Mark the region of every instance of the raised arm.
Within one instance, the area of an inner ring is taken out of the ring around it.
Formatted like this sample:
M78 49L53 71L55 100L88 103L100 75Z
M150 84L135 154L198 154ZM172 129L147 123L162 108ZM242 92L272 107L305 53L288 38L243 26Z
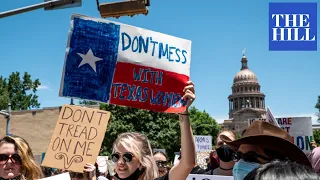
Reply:
M192 131L189 120L189 113L188 109L196 97L195 96L194 84L193 83L189 81L186 86L184 90L185 95L184 93L183 99L187 101L186 107L186 111L180 114L179 117L180 124L181 138L181 154L182 154L180 162L171 169L169 173L169 179L172 180L185 180L195 165L196 161L196 156L194 139Z

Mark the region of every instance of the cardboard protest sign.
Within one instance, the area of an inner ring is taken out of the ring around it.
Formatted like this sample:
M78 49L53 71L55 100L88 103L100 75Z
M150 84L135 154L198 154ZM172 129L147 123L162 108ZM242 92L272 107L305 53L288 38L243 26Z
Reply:
M190 174L187 178L186 180L234 180L233 176L224 176L212 175L208 175L194 174Z
M60 174L45 178L41 179L42 180L71 180L71 178L69 172L65 173Z
M207 151L211 151L212 149L212 136L196 136L198 135L194 136L195 140L195 145L197 153L198 152Z
M110 112L77 106L68 105L64 105L61 110L59 117L44 159L41 166L70 170L76 172L83 172L84 166L87 163L94 164L99 153L102 141L103 141L110 116Z
M313 140L312 121L311 117L284 117L282 118L275 118L280 127L288 132L293 138L294 143L302 150L306 153L312 151L311 141ZM261 120L266 121L266 119L249 119L248 121L249 125L255 120Z
M127 106L137 108L163 112L182 112L185 108L185 103L182 99L184 87L190 76L191 48L191 41L148 30L102 19L93 18L80 15L72 15L66 54L60 89L60 96L75 98Z

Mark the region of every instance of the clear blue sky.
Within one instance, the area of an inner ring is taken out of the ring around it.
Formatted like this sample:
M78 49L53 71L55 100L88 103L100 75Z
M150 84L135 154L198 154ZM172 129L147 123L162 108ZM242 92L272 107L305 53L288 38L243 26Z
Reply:
M316 109L314 108L317 98L320 93L320 51L314 52L268 52L268 11L269 1L243 0L214 1L210 0L195 1L187 0L151 0L149 16L141 15L130 17L123 17L111 20L191 40L192 48L191 79L195 82L197 98L195 104L198 109L205 110L219 122L228 117L228 102L227 98L231 91L234 76L241 68L240 62L243 48L246 48L249 62L249 68L255 72L262 87L261 91L266 94L266 105L270 107L276 117L283 116L313 116L314 123ZM39 10L5 18L0 20L0 75L7 77L12 71L29 72L33 78L39 78L43 86L38 93L40 102L42 107L57 106L70 102L70 99L58 97L59 89L69 27L71 14L76 13L96 17L100 17L94 0L84 0L82 7L70 9L50 11ZM41 2L41 0L1 0L0 11L8 10ZM282 0L282 2L294 2L294 0ZM104 3L108 0L99 0Z

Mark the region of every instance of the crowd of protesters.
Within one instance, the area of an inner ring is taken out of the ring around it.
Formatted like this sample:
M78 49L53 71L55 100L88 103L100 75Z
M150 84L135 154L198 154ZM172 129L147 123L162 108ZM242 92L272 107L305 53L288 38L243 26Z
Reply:
M128 132L120 134L113 144L111 158L115 167L114 172L100 172L97 164L86 164L82 173L68 171L72 180L92 180L96 179L101 180L107 179L124 180L184 180L191 174L199 174L225 176L232 176L236 180L274 180L278 179L293 180L304 179L312 180L319 179L320 171L320 149L314 144L313 152L307 155L292 142L292 138L286 131L267 122L261 121L255 121L242 133L242 137L237 139L235 133L231 131L223 131L219 133L217 138L214 152L208 158L208 165L207 169L203 169L196 165L196 154L194 140L189 118L188 108L195 99L194 83L188 82L185 86L183 99L187 102L186 107L186 111L179 114L179 119L181 135L181 155L178 163L169 168L167 154L160 152L153 153L152 148L148 139L145 135L137 132ZM32 151L27 141L20 137L11 135L0 138L0 180L34 180L52 176L66 172L68 170L61 170L44 167L40 168L35 161Z

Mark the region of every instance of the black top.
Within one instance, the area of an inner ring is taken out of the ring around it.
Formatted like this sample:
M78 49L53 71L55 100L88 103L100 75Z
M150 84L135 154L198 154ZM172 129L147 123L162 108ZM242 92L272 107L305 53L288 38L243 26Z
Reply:
M165 174L164 176L156 178L155 180L169 180L169 173Z
M18 177L10 178L9 179L5 179L1 177L0 176L0 180L20 180L21 178L19 175Z
M205 174L206 172L206 171L197 165L197 166L194 167L190 173L191 174Z

